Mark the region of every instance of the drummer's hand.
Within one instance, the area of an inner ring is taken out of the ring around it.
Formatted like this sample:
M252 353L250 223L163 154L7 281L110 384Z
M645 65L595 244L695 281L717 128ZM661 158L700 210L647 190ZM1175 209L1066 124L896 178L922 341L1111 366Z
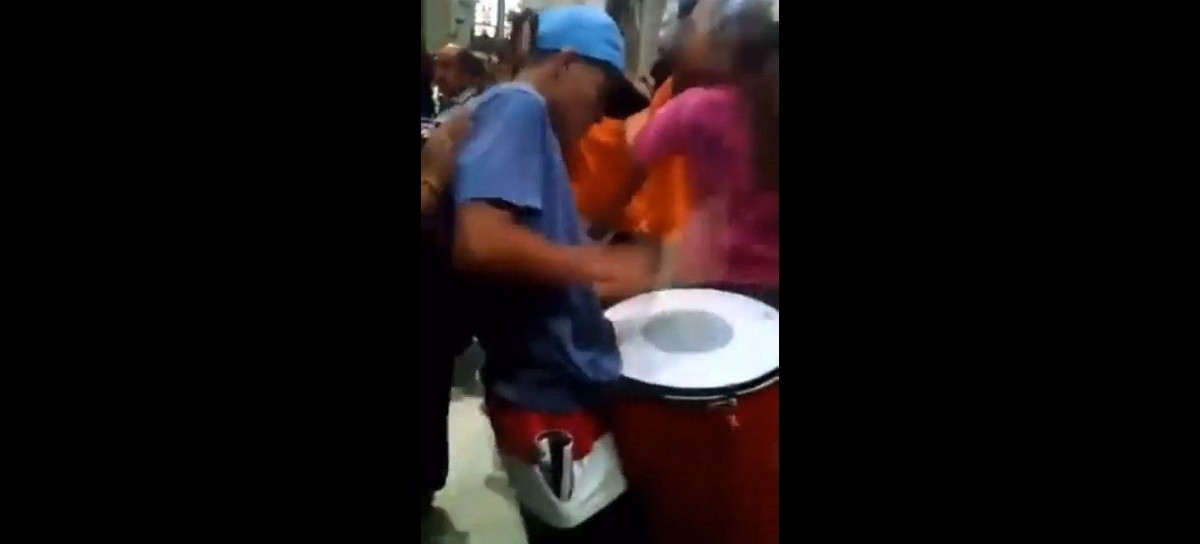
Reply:
M605 246L601 254L606 279L599 281L594 286L601 301L607 304L616 302L630 298L638 294L652 290L656 284L657 274L657 259L654 251L648 247L622 245L618 246Z
M649 109L641 111L626 119L624 127L625 131L625 137L627 145L631 147L633 146L637 136L645 126L649 118Z
M422 212L426 211L434 206L449 184L454 172L458 146L470 131L470 116L466 112L454 116L447 122L433 129L422 148L421 157L422 189Z

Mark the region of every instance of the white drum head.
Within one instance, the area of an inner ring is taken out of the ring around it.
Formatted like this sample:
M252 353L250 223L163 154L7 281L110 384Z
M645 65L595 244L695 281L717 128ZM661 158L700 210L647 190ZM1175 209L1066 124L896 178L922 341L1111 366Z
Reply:
M643 294L615 305L605 315L613 322L622 359L622 376L651 385L679 389L715 389L753 382L777 370L779 366L779 314L774 308L746 296L709 289L667 289Z

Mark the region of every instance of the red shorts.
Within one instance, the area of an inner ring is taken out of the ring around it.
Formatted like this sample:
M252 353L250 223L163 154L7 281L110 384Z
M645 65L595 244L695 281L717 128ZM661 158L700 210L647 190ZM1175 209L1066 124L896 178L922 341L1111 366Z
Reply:
M491 401L487 407L501 460L518 500L525 509L552 527L567 529L575 527L610 504L625 491L627 484L621 469L612 433L596 414L584 410L560 415L532 411L503 401Z

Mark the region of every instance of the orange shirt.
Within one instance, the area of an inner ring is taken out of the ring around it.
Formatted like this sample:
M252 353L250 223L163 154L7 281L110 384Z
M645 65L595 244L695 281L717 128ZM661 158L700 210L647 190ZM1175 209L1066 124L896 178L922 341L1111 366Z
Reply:
M635 196L627 209L627 217L638 222L635 226L638 233L648 234L674 241L678 239L688 219L690 207L690 196L688 184L688 167L686 158L682 155L677 155L650 166L645 184ZM673 94L673 81L669 78L653 96L644 118L631 120L628 138L630 143L648 118L652 116L670 100Z
M670 79L655 94L648 109L626 121L606 119L594 126L567 158L568 170L575 192L577 206L584 219L595 220L608 214L618 205L627 183L631 182L634 166L629 143L644 124L645 119L663 106L672 96ZM687 189L686 158L677 156L650 167L646 182L625 209L621 229L656 238L676 239L686 222L690 199Z
M577 207L581 215L591 222L609 215L620 205L625 184L629 183L633 170L632 156L625 140L625 123L620 120L606 118L592 127L566 159L569 175L574 189Z

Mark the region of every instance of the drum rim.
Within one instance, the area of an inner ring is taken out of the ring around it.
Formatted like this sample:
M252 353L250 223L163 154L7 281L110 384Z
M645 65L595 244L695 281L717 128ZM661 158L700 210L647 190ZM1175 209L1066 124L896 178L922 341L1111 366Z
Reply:
M779 369L775 368L766 374L749 381L715 388L682 388L650 383L622 375L622 390L625 396L648 397L681 402L710 402L738 398L766 388L778 382L779 378Z

